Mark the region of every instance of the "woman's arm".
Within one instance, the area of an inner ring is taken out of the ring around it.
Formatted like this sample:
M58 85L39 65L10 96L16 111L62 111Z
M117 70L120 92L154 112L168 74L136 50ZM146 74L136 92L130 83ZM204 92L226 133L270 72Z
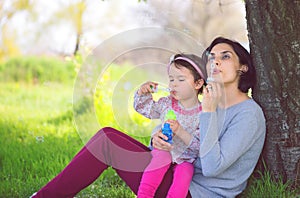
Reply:
M264 118L262 114L259 110L254 109L244 110L232 115L231 120L226 122L227 124L226 126L222 125L223 129L219 138L218 119L216 111L212 113L210 112L200 114L200 123L207 123L205 124L200 124L200 149L199 154L203 175L208 176L215 176L221 173L229 167L248 151L258 140L260 138L264 138L265 127L264 122Z

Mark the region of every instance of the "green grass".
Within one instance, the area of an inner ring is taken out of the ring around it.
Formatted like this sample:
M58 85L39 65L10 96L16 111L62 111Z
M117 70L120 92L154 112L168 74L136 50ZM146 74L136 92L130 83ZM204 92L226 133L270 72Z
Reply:
M290 182L284 183L281 178L280 180L278 178L276 182L269 171L262 172L258 171L259 179L253 177L253 176L249 179L249 183L247 188L242 194L240 197L243 198L251 197L256 198L265 197L272 198L276 197L281 198L293 198L300 197L299 193L299 189L293 189L290 184L292 184Z
M27 197L47 183L52 178L63 169L83 145L83 144L74 127L72 117L72 87L55 83L47 85L34 85L11 83L0 83L0 137L1 135L0 144L0 197ZM129 188L118 178L113 170L109 169L92 185L79 193L77 197L134 197Z

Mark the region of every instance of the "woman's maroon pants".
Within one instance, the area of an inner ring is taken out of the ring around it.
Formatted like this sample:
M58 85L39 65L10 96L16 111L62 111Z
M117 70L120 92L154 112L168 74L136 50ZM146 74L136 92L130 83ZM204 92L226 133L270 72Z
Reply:
M102 129L96 133L64 169L60 173L41 189L37 193L34 197L53 198L53 197L58 198L74 197L76 194L89 185L99 177L104 170L111 166L126 183L136 195L141 179L144 170L150 161L151 157L150 149L141 143L127 135L115 129L107 127ZM161 184L156 193L156 197L165 197L172 182L172 166L166 174Z

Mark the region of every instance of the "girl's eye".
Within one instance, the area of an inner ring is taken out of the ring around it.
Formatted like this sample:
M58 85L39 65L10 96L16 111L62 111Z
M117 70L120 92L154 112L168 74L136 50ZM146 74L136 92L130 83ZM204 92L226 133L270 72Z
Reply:
M222 60L225 60L230 58L230 55L226 54L225 53L222 57Z
M169 79L170 82L174 82L174 79Z
M180 82L185 81L185 79L179 79Z

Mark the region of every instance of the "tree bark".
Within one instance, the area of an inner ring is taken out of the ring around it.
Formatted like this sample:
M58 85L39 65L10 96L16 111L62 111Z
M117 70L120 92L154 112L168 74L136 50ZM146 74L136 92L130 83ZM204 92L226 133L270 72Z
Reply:
M290 180L299 187L300 179L300 121L299 117L300 111L299 106L300 102L299 98L300 94L299 87L300 65L300 0L245 0L248 35L250 43L251 56L257 69L258 82L253 91L253 96L263 108L266 117L267 125L267 136L262 156L268 168L276 178L282 177L285 181Z

